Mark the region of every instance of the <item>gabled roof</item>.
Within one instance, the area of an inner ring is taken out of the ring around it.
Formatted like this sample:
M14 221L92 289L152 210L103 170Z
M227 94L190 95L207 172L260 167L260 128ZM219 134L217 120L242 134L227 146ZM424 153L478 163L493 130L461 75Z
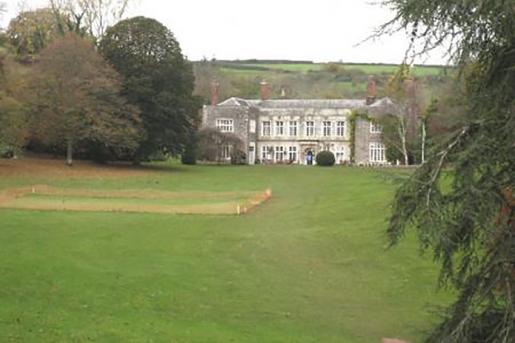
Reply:
M251 106L248 102L247 100L240 98L234 97L232 97L216 105L217 106L244 106L249 107Z

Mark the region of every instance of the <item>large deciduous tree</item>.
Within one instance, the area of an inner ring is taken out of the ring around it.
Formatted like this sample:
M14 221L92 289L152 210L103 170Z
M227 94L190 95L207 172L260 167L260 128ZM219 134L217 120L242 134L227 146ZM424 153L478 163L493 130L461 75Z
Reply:
M179 44L170 30L157 21L143 17L138 17L122 21L107 30L106 34L102 39L99 47L102 54L124 78L123 93L132 104L136 105L140 108L144 126L148 134L147 139L141 144L136 156L137 160L144 160L153 154L164 150L172 154L177 154L181 153L193 134L198 120L198 110L201 103L192 94L194 87L194 79L191 65L182 54Z
M397 192L388 229L391 244L396 244L408 228L416 230L423 248L432 250L436 259L441 263L440 284L453 286L457 291L457 299L447 310L442 321L427 338L426 342L483 342L506 343L515 341L515 203L513 192L515 177L515 11L513 1L495 0L484 1L440 0L425 1L415 0L389 0L385 3L396 12L395 18L381 29L382 33L406 28L411 34L413 46L422 41L421 49L414 52L425 52L444 43L449 43L449 51L460 71L458 82L464 84L465 92L462 100L466 115L463 124L428 154L426 161ZM448 166L450 182L441 182Z
M96 51L91 42L72 33L67 33L65 37L55 42L43 50L33 72L33 79L30 86L32 94L27 100L31 104L36 134L43 142L66 145L67 164L71 165L74 148L80 147L86 150L92 146L113 150L117 154L129 154L136 149L139 140L142 136L139 115L137 108L128 104L120 94L121 87L118 75Z

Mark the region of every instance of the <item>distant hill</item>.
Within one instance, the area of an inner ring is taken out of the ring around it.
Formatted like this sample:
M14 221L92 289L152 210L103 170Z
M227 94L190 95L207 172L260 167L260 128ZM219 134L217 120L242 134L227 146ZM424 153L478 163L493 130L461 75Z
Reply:
M369 75L374 75L377 81L379 97L384 94L384 86L395 72L399 69L398 65L391 64L357 63L343 63L339 62L325 63L316 63L309 61L268 60L224 60L200 61L193 63L197 82L196 93L209 100L211 80L216 79L221 83L221 94L223 99L232 96L248 98L257 98L259 93L259 84L263 79L271 84L273 97L279 97L283 88L288 98L361 98L365 96L367 79ZM429 91L447 80L452 68L443 66L427 65L417 65L412 68L412 73L417 79L420 85Z

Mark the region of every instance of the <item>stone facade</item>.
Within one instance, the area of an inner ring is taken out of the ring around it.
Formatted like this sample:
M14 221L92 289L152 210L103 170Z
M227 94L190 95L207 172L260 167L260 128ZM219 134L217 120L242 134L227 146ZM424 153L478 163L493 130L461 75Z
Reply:
M261 86L262 100L251 100L232 98L203 108L203 127L217 128L224 132L231 132L238 136L244 144L248 164L263 163L315 164L315 155L322 150L329 150L333 152L339 165L351 161L351 146L350 119L353 112L367 113L371 118L396 109L388 98L376 100L374 94L369 94L366 99L308 100L270 100L266 84L262 82ZM385 164L385 149L380 140L380 132L378 127L367 120L357 119L355 134L355 151L354 162L358 164ZM368 85L375 93L375 86Z

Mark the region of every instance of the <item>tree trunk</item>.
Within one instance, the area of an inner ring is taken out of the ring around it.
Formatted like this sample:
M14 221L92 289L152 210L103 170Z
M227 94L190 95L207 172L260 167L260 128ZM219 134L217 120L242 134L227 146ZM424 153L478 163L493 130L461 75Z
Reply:
M406 137L406 128L403 117L399 117L401 118L398 118L399 124L398 133L401 140L402 149L402 153L404 158L404 163L405 165L409 165L409 159L406 142L407 138Z
M406 144L406 138L404 135L402 138L402 146L404 159L404 163L405 165L409 165L409 158L407 149Z
M71 137L67 138L67 146L66 159L66 163L68 166L72 166L73 162L73 141Z
M421 126L422 130L421 155L421 162L422 164L425 163L425 154L426 136L426 125L425 120L423 120Z

